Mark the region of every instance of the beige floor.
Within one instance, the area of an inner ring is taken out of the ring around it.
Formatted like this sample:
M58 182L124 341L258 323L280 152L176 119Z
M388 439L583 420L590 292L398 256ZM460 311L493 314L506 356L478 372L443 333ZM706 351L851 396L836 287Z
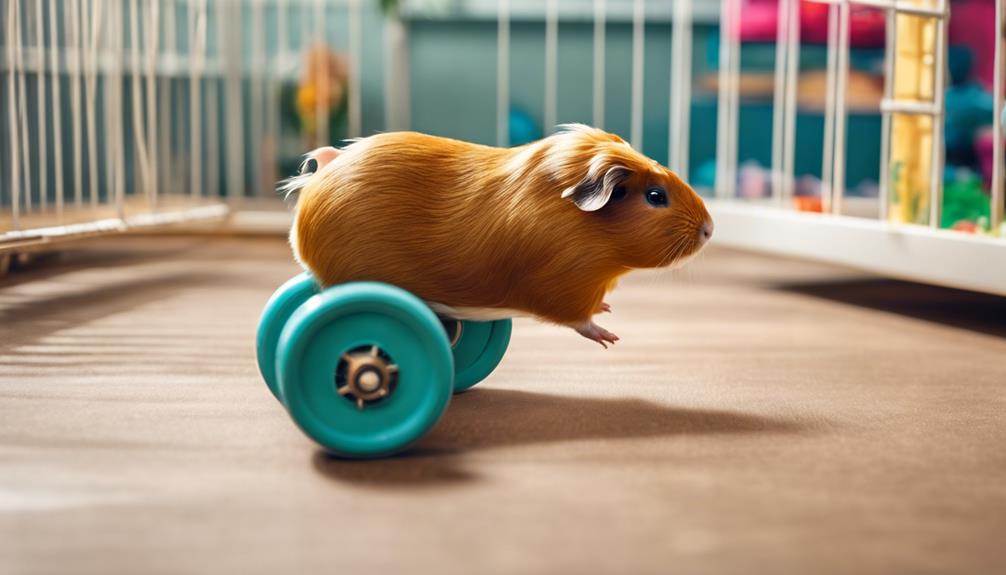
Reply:
M296 270L280 240L118 239L0 280L0 573L460 573L1003 573L1006 563L1006 300L873 279L842 270L713 249L684 272L633 275L610 300L616 312L603 323L623 338L608 352L562 328L518 321L510 353L495 374L472 392L455 398L440 426L411 452L388 461L350 462L328 459L297 430L257 376L252 343L257 314L272 290Z

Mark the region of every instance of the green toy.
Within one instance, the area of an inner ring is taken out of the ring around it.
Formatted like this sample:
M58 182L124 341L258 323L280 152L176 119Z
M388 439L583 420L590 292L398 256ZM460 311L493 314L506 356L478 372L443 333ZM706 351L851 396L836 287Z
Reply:
M990 204L989 197L984 191L981 179L977 174L965 169L953 169L949 165L944 182L943 201L943 208L941 214L941 227L976 232L980 230L986 231L990 216Z
M353 282L321 289L310 275L304 272L279 287L264 308L257 334L258 367L270 390L285 407L294 421L308 436L334 454L354 458L380 457L402 450L430 430L447 407L451 394L467 390L488 376L504 356L511 334L511 319L481 322L438 318L428 306L412 294L395 286L373 282Z

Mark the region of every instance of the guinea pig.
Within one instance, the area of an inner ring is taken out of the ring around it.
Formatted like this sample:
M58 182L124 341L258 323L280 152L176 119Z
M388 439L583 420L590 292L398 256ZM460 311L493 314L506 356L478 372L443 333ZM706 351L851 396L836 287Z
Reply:
M713 224L701 198L676 174L634 150L618 136L577 123L537 142L513 148L497 148L411 132L382 133L354 141L344 149L322 148L308 155L300 174L286 183L285 191L299 193L290 239L296 259L324 286L359 280L386 282L404 288L426 301L437 314L458 319L489 320L524 315L567 326L605 347L619 338L593 322L593 315L610 310L604 299L620 276L633 269L679 265L698 252L713 234Z

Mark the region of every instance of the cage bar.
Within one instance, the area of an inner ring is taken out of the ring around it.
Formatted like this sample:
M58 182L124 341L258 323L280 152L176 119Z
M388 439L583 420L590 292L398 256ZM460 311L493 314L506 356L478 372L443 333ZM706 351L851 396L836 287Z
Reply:
M594 24L593 29L593 55L592 116L594 126L603 130L605 111L605 53L606 19L606 5L605 0L594 0L593 7Z
M783 128L785 121L786 77L788 70L786 63L789 56L787 39L789 32L789 12L792 6L788 0L777 0L777 18L773 89L773 96L771 166L771 197L778 202L782 202L783 174Z
M645 36L645 0L634 0L633 6L632 29L632 62L630 120L631 124L630 131L630 138L631 144L637 151L643 151L643 136L644 80Z
M355 138L362 136L362 55L363 48L362 44L363 30L360 0L349 0L349 53L350 57L349 78L348 121L348 137Z
M692 47L692 0L677 0L674 5L672 28L672 51L670 81L670 101L668 149L668 166L676 171L682 179L689 180L689 160L692 67L691 69Z
M883 102L892 100L894 88L895 60L894 40L896 32L896 23L897 19L893 8L885 8L885 15L884 93L881 105L881 145L879 175L879 211L878 216L881 221L885 221L889 218L890 193L890 158L891 136L891 115L883 110Z
M19 139L20 125L17 109L17 91L16 87L18 80L17 68L18 48L18 15L17 6L18 0L8 0L6 21L7 27L5 36L8 65L8 97L9 129L11 157L10 171L11 175L11 191L12 227L16 230L20 228L20 208L21 182L20 143Z
M45 70L45 35L44 0L34 0L35 10L34 14L36 59L36 83L37 89L36 116L37 120L36 129L38 172L39 207L44 211L47 207L48 185L48 152L47 135L46 94L47 80Z
M510 43L509 0L498 0L497 62L497 145L503 147L509 146L509 48Z
M790 5L788 22L786 74L785 80L786 104L784 108L783 141L783 159L782 163L783 177L782 201L788 202L793 195L793 190L795 174L795 152L797 101L797 83L799 78L800 46L800 0L783 0Z
M51 81L53 87L52 98L52 118L54 149L54 189L57 214L61 217L64 209L64 173L62 121L62 95L63 91L59 71L60 60L57 12L57 0L52 0L48 11L50 34L50 44L49 49Z

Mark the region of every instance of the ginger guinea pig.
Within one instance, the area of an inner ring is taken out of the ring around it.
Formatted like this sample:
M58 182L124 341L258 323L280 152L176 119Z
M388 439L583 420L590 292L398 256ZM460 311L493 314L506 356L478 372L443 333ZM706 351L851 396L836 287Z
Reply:
M324 286L362 280L386 282L404 288L427 302L436 313L458 319L491 320L524 314L571 327L584 336L605 345L619 338L592 322L592 316L609 309L603 298L621 275L635 268L656 268L682 262L699 251L712 235L713 224L701 198L672 172L634 150L618 136L582 125L568 125L556 134L525 146L503 149L409 132L379 134L358 140L343 149L323 148L310 153L300 176L293 177L284 188L300 193L290 240L297 258Z

